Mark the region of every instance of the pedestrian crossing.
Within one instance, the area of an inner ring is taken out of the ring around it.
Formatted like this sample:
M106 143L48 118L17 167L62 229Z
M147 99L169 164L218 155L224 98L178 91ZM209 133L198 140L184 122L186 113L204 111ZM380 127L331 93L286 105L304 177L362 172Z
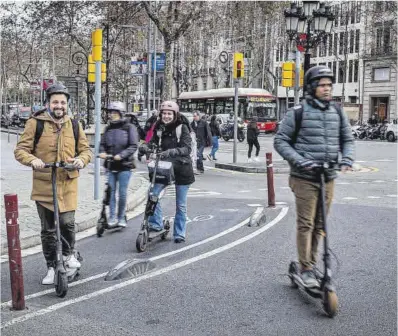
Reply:
M213 191L208 191L196 188L193 188L191 187L188 192L188 197L205 197L212 196L221 195L221 193ZM164 194L165 197L171 197L175 198L176 196L176 191L174 186L171 186L167 188Z

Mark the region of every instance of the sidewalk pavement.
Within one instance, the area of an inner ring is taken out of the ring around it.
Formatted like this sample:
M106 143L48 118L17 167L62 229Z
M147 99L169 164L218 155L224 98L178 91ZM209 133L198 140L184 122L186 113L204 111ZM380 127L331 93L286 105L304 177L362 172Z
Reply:
M14 159L13 152L16 142L16 136L14 135L9 144L7 141L7 135L3 133L1 137L1 168L0 172L1 190L2 195L10 193L18 195L19 211L18 219L19 223L21 248L25 249L36 245L41 244L40 233L41 227L35 204L30 198L32 187L32 172L31 168L23 166ZM76 231L79 232L95 226L100 214L103 194L106 178L105 174L101 174L100 195L100 200L94 200L94 166L91 162L86 168L80 171L78 199L78 208L76 212ZM132 210L145 200L149 181L133 171L132 177L130 181L128 195L127 210ZM5 219L4 198L2 197L0 209L1 225L1 255L7 253L7 236Z

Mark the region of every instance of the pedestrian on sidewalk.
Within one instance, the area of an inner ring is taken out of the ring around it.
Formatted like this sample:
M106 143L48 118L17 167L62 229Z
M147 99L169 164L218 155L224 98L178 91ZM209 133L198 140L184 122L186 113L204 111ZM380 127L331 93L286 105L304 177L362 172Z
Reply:
M221 137L221 133L219 123L217 120L216 115L212 115L210 123L210 128L212 136L212 148L211 152L207 156L209 160L213 160L215 161L217 160L215 156L215 155L219 148L219 138Z
M105 129L101 139L99 156L104 160L108 154L114 156L110 163L108 174L108 183L111 190L109 206L110 213L109 226L115 226L126 227L127 224L125 216L127 200L127 192L130 178L132 173L131 169L135 168L134 159L133 155L137 149L138 137L137 131L134 125L130 124L124 117L126 111L124 102L111 102L107 109L109 115L110 123ZM118 188L118 206L116 215L116 191ZM105 162L103 166L108 167L108 162Z
M49 87L46 91L46 109L39 111L29 119L14 151L15 158L22 164L33 168L33 185L31 199L35 201L41 222L41 237L43 252L48 269L47 274L41 282L46 286L54 283L56 260L56 238L54 222L54 210L51 177L51 170L44 167L46 163L64 161L73 164L77 170L58 170L56 178L57 179L60 223L61 234L67 243L63 242L63 257L67 268L80 268L81 264L74 255L75 237L75 212L77 208L77 200L79 169L83 168L91 161L92 153L88 141L80 123L72 122L71 118L67 115L68 103L70 96L66 87L61 84L56 84Z
M248 149L248 161L249 163L253 161L251 158L251 154L254 145L256 148L256 152L255 156L254 161L259 162L259 158L260 146L258 139L259 131L257 124L258 119L255 115L250 122L247 129L247 140L249 148Z
M343 172L351 170L354 158L354 141L348 119L340 107L332 102L332 92L334 77L333 73L327 66L317 66L308 70L304 77L305 93L305 98L302 103L289 110L281 123L274 140L274 146L276 150L284 159L288 161L291 168L289 184L295 196L296 202L297 224L297 247L302 279L306 287L318 287L319 285L313 269L317 262L318 246L323 234L323 225L318 206L320 187L319 177L314 168L325 163L328 167L325 171L325 188L327 213L329 212L334 192L334 180L337 176L336 171L337 166ZM337 163L340 154L342 160Z
M156 122L154 134L150 143L158 145L161 144L161 151L160 156L161 160L172 162L175 178L176 202L176 212L174 222L173 237L175 243L179 243L184 242L186 238L187 202L187 195L190 186L195 180L190 156L192 141L188 126L184 124L179 111L179 107L175 102L169 101L164 101L160 107L160 119ZM158 202L153 216L149 217L148 221L151 230L156 231L161 231L163 227L161 203ZM156 183L152 192L158 196L167 185ZM149 146L145 144L140 147L141 154L147 154Z
M195 131L197 143L197 169L199 173L203 174L204 172L203 158L203 154L205 147L209 147L212 142L211 131L209 125L206 121L202 119L199 111L195 111L193 115L194 119L191 125L192 129Z

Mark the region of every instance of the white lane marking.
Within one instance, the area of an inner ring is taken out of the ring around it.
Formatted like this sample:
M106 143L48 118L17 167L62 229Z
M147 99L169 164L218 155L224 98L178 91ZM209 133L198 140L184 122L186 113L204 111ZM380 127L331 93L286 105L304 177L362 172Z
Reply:
M250 207L260 207L263 205L259 204L246 204Z
M382 197L378 196L367 196L367 198L372 199L379 199Z
M362 184L367 184L370 182L364 181L360 181L357 183Z
M357 160L354 162L359 163L366 163L368 161L359 161Z
M375 183L385 183L385 181L383 180L375 180L371 182Z
M269 189L265 188L261 188L257 190L261 191L267 191Z
M395 160L387 159L379 159L374 161L378 162L392 162Z
M290 187L280 187L280 189L290 189Z
M352 183L346 182L336 182L337 185L348 185Z
M387 197L396 198L397 198L397 195L386 195Z
M153 272L145 274L137 278L131 279L121 283L84 295L74 299L64 301L46 308L35 311L13 319L0 325L1 329L23 322L27 320L53 312L76 303L82 302L114 291L144 280L152 278L172 271L189 265L228 250L245 242L257 236L271 228L283 219L287 213L289 208L284 206L276 218L266 225L250 234L230 243L194 257L177 263L163 268Z
M241 193L248 193L252 191L250 190L241 190L237 192Z
M173 255L183 252L214 240L219 238L236 230L246 225L250 221L250 217L245 220L230 228L210 237L193 244L191 244L177 250L172 251L149 259L151 261L157 260ZM86 278L71 283L67 286L71 287L91 281L106 276L107 272L99 274ZM54 289L50 289L35 293L25 296L25 300L42 296L54 292ZM11 306L11 300L6 302L1 303L0 307Z
M230 208L232 209L221 209L218 211L223 212L237 212L240 210L238 209L234 209Z
M341 199L346 200L356 200L359 198L353 197L344 197Z
M276 205L285 205L288 203L284 202L275 202Z

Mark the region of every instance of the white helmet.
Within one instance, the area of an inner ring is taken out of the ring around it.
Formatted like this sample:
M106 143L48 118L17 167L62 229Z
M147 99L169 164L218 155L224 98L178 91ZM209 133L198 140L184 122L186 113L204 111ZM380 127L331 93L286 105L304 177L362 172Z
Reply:
M126 111L126 107L124 102L116 101L110 103L107 108L108 112L113 111L117 111L122 115L120 116L124 116L124 115Z

